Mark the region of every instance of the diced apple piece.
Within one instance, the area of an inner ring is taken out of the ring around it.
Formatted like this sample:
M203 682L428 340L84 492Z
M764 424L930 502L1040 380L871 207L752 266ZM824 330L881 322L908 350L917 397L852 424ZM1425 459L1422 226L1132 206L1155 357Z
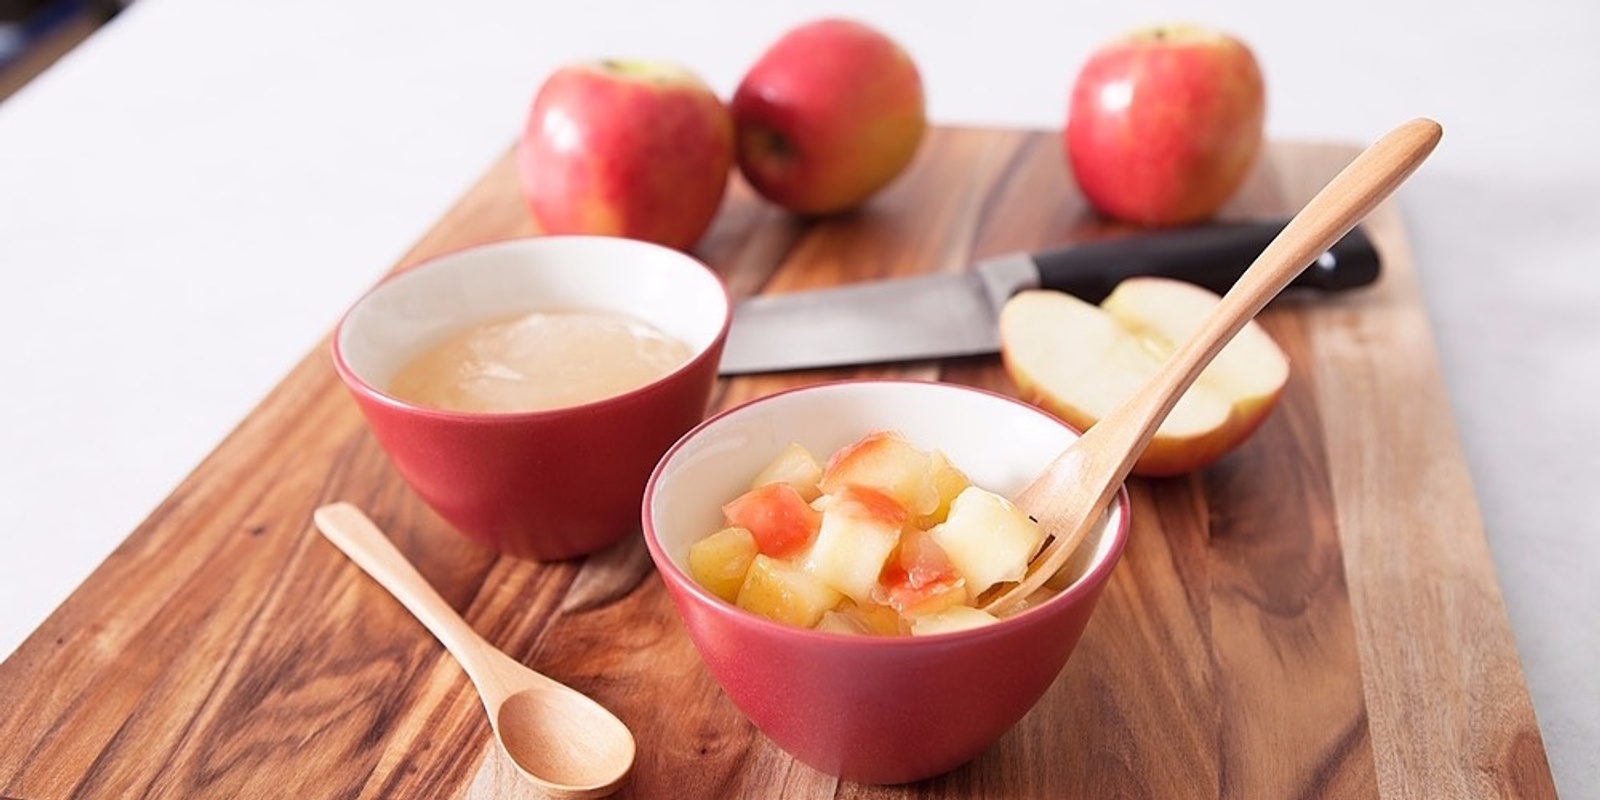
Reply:
M885 563L898 544L901 531L906 522L907 512L895 498L874 489L855 485L847 485L829 494L831 499L822 515L821 525L811 548L804 558L804 569L819 579L858 602L869 602Z
M875 599L905 616L934 613L956 605L966 604L969 598L965 581L954 569L948 557L927 531L910 529L902 533L900 545L880 576L880 585L873 595Z
M873 603L857 604L847 598L836 608L825 613L817 626L818 630L861 635L894 636L904 633L901 626L900 616L891 608Z
M1122 403L1193 333L1221 299L1209 290L1175 279L1144 277L1125 280L1098 307L1061 292L1038 290L1021 292L1008 300L1001 314L1000 335L1004 365L1023 398L1053 413L1083 431ZM1207 466L1243 442L1263 422L1281 395L1289 374L1288 358L1263 328L1253 320L1224 348L1177 403L1133 468L1133 474L1146 476L1175 475Z
M942 548L927 531L913 529L903 533L895 558L897 570L886 568L885 573L897 572L912 586L918 587L938 581L955 574L948 556Z
M750 565L758 551L754 538L746 528L730 526L694 543L688 553L690 573L697 583L728 602L735 600Z
M984 626L998 622L997 618L985 611L971 606L959 605L938 613L914 618L911 622L911 632L913 636L922 636L962 630Z
M769 556L782 557L799 551L813 538L822 523L822 515L808 504L793 487L785 483L769 483L752 489L725 505L723 511L729 525L746 528L752 535L760 552Z
M891 431L875 431L837 451L829 458L823 470L819 488L825 493L831 493L846 485L861 486L877 490L894 498L915 518L933 512L939 504L939 495L933 479L930 455L912 444L899 434Z
M758 553L752 561L734 602L741 608L776 621L800 627L812 627L843 598L841 594L817 578L792 564Z
M790 442L755 478L750 485L754 488L771 483L785 483L793 487L806 502L814 501L822 492L818 485L822 474L822 466L805 447L796 442Z
M953 501L947 521L929 530L932 538L943 550L957 573L965 579L967 591L973 596L979 595L996 583L1019 580L1043 539L1043 531L1028 515L1005 498L977 487L968 487Z
M950 504L959 493L972 484L967 475L953 465L942 451L934 450L930 455L930 467L932 478L939 500L934 510L917 520L917 526L925 529L942 522L947 518Z
M952 573L916 587L908 581L884 586L885 603L903 616L914 617L942 612L952 607L966 605L970 599L964 579Z
M814 628L819 631L851 635L867 635L868 631L858 626L853 620L836 610L829 610L823 614Z

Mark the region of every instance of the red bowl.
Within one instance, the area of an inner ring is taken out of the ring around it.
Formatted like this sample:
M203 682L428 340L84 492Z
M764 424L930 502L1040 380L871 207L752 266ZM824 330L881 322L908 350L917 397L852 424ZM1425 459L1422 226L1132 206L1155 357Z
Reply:
M643 520L646 542L681 619L710 672L737 707L780 748L821 771L855 781L887 784L913 781L946 772L973 758L1015 724L1050 687L1072 652L1121 553L1128 535L1129 501L1121 490L1100 527L1090 535L1066 569L1078 576L1058 596L986 627L922 637L860 637L794 628L743 611L698 586L686 569L689 545L721 527L720 505L743 491L760 468L790 441L800 442L820 458L874 429L896 429L922 448L940 448L981 487L1013 495L1078 435L1063 422L1032 406L984 391L941 383L864 381L823 384L765 397L708 419L679 441L656 468L644 497Z
M401 476L446 521L471 538L513 556L552 561L593 552L637 529L637 510L651 469L674 441L705 416L732 310L722 281L703 264L678 250L616 237L551 237L504 241L443 255L386 279L357 301L342 319L333 337L334 364L378 441ZM399 400L384 389L399 367L441 338L474 322L532 310L609 310L630 314L687 343L694 353L686 364L649 384L623 394L571 407L520 413L469 413L433 409Z

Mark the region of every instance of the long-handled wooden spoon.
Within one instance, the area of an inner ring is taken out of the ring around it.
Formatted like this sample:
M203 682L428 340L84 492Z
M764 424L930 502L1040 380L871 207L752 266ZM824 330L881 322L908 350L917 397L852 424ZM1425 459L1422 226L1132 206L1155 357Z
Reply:
M1095 423L1015 498L1018 505L1037 518L1051 541L1033 560L1022 580L992 597L982 607L994 614L1006 614L1058 572L1087 533L1098 523L1106 506L1177 401L1222 348L1294 278L1384 200L1428 157L1442 136L1442 127L1430 119L1416 119L1399 126L1363 152L1318 193L1263 251L1196 331L1130 399Z
M614 715L592 699L521 664L486 642L445 602L369 518L351 504L340 502L317 508L313 517L322 533L412 612L458 660L479 692L498 742L522 774L554 798L597 798L614 792L628 778L635 756L635 742L629 729Z

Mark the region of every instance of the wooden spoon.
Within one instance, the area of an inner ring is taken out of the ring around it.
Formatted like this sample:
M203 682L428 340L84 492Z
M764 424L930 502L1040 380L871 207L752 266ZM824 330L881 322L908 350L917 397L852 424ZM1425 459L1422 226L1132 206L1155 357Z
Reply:
M313 517L321 532L415 615L457 659L478 690L497 740L521 773L554 798L595 798L613 793L628 778L635 756L635 742L630 731L621 721L594 700L519 663L482 639L434 590L368 517L353 505L341 502L317 508Z
M1385 199L1428 157L1442 136L1442 127L1430 119L1416 119L1397 127L1362 153L1334 178L1291 221L1263 251L1196 331L1131 398L1095 423L1015 498L1018 505L1038 519L1051 541L1032 561L1022 580L996 594L982 606L996 615L1007 614L1060 570L1086 534L1096 526L1119 487L1174 405L1220 350L1282 289Z

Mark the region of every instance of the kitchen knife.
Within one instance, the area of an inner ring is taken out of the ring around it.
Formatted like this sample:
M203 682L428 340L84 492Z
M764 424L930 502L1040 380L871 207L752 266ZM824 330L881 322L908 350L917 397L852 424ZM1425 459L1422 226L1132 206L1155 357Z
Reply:
M1220 294L1225 292L1286 224L1284 220L1258 222L1214 224L1132 235L1041 252L1008 254L980 262L967 272L856 283L827 289L750 297L737 303L718 372L728 375L987 354L999 351L998 315L1008 297L1029 288L1056 289L1098 304L1121 280L1136 276L1164 276L1195 283ZM1378 279L1380 256L1359 225L1299 276L1290 286L1332 291L1364 286Z

